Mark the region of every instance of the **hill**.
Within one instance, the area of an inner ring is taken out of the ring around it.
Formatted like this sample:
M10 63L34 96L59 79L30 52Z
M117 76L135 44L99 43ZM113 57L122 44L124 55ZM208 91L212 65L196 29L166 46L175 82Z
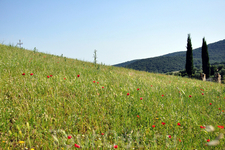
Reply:
M209 140L213 141L220 133L224 133L225 88L223 84L209 83L191 79L144 72L125 68L101 65L96 66L92 63L27 50L12 46L0 45L0 145L0 149L74 149L78 148L85 149L114 149L112 148L124 149L208 149L207 142L210 146ZM225 143L223 138L215 148L222 149ZM213 125L215 132L210 132L209 127L205 125Z
M151 72L156 72L163 73L181 70L185 69L186 57L186 51L180 51L182 52L178 52L167 54L162 56L144 59L140 59L131 63L127 65L123 65L117 64L117 66L120 66L130 68L137 70L139 70ZM214 43L208 44L208 50L210 61L210 63L223 62L225 62L225 39ZM195 67L199 69L200 69L202 65L201 54L201 46L200 48L194 49L193 52L193 62Z

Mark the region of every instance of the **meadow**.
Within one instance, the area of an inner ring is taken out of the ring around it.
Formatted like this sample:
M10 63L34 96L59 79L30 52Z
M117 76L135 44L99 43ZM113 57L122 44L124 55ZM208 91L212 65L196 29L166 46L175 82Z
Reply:
M0 45L0 149L27 149L31 150L44 149L157 149L221 149L225 148L225 142L223 137L225 121L225 88L223 84L214 83L168 75L151 73L87 62L18 48L14 46ZM209 143L216 139L220 134L221 138L218 143L213 146Z

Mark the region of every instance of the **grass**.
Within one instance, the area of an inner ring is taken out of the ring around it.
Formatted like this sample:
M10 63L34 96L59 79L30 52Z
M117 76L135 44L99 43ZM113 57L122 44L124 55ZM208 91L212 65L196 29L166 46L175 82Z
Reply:
M75 149L80 146L83 149L111 149L117 146L117 149L211 149L212 147L206 145L208 139L212 141L221 133L225 130L216 126L224 126L225 119L224 115L225 105L225 89L224 85L215 83L172 76L144 72L110 66L100 65L96 66L92 63L21 49L13 46L0 45L0 145L1 149ZM210 124L215 127L215 132L207 132L203 127ZM222 138L216 148L220 149L224 148L225 142Z

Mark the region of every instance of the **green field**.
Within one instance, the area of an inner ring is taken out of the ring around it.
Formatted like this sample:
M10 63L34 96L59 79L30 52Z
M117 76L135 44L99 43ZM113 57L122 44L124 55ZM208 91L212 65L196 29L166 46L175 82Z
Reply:
M225 121L225 88L223 84L202 81L161 74L156 74L122 68L91 63L22 49L12 46L0 45L0 149L76 149L79 147L83 149L127 149L223 149L225 145L224 137L219 144L213 147L207 145L207 140L213 141L220 133L225 133L224 129ZM207 132L207 125L211 125L215 128L215 132Z

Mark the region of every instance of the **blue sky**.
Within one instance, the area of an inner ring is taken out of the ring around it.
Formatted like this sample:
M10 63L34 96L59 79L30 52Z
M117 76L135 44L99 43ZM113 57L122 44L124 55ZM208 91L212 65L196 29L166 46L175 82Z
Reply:
M149 58L166 54L178 51L186 51L187 35L191 33L192 45L194 49L202 46L202 38L205 37L207 44L225 39L225 0L160 0L69 0L0 0L0 43L16 45L20 38L23 43L23 47L27 49L32 50L36 47L38 51L57 55L62 55L71 58L76 58L80 60L93 62L93 55L95 48L97 51L97 59L98 63L102 63L107 65L111 65L135 59Z

